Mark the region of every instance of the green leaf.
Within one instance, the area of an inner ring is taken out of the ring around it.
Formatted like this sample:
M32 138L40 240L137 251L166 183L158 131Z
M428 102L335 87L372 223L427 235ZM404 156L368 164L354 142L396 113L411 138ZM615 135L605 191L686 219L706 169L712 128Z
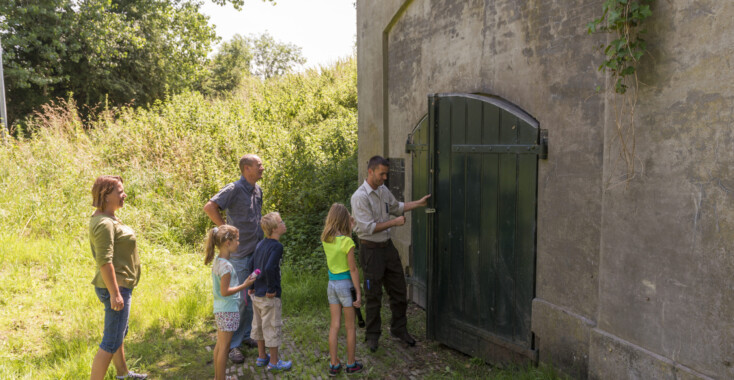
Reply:
M599 20L595 20L593 21L588 23L587 26L588 34L591 34L596 32L596 28L599 22Z
M616 38L607 44L601 46L606 58L598 67L598 71L609 71L615 79L615 92L622 94L626 93L627 87L622 80L626 76L633 75L636 71L635 65L644 54L646 47L646 42L637 36L646 32L645 30L636 30L640 21L650 17L652 13L648 4L651 0L605 0L602 6L602 16L587 24L589 33L598 30L614 33ZM606 23L600 27L600 23Z
M651 16L652 16L652 12L649 6L650 5L644 5L640 7L640 14L643 19L645 19Z
M615 86L615 92L622 94L626 93L627 87L624 83L623 85L623 80L624 79L620 78L616 81Z
M624 68L620 73L621 76L625 76L629 75L634 74L635 70L635 67L631 66L628 66Z

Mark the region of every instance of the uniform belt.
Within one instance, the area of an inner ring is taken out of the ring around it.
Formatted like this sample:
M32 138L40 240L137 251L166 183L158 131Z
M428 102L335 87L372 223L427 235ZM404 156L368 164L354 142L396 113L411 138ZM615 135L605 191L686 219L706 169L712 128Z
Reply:
M386 248L389 246L390 240L389 238L387 241L381 242L375 242L367 240L360 239L360 244L368 248Z

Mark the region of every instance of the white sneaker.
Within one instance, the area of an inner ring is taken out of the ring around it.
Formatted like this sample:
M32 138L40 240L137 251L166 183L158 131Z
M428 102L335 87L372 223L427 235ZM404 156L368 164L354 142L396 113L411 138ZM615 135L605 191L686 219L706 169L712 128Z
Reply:
M147 379L148 375L146 374L142 374L136 373L132 371L129 371L126 375L122 376L116 376L116 379Z

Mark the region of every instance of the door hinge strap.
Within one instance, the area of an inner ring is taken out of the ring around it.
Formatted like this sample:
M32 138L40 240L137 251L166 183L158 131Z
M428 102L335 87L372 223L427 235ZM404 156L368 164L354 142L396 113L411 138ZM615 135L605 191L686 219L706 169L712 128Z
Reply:
M427 151L428 149L428 145L426 144L415 144L410 143L406 144L406 153L408 153L412 151Z
M534 154L539 155L542 151L542 146L533 144L525 145L496 144L488 145L473 145L457 144L452 146L452 152L463 153L485 153L508 154Z

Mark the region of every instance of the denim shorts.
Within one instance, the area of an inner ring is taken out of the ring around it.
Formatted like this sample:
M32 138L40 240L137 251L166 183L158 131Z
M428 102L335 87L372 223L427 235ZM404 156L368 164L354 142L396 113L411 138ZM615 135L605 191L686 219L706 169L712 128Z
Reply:
M104 351L114 354L123 343L123 340L127 333L132 291L132 289L120 287L119 288L124 304L124 308L118 311L112 310L110 300L110 292L105 288L95 287L96 294L105 307L105 312L104 331L102 341L99 346Z
M331 280L328 282L327 293L329 304L340 304L344 307L352 307L354 302L352 298L350 290L353 286L352 279L345 279L343 280Z

